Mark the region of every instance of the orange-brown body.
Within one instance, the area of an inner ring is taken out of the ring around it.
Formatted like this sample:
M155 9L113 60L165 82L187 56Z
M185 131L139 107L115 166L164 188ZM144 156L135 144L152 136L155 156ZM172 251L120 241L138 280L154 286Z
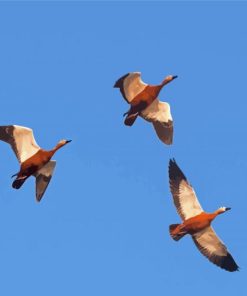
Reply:
M179 225L179 228L185 231L189 234L193 234L204 229L209 226L213 220L217 215L218 214L214 214L202 212L202 213L196 216L190 218L184 221L183 223Z
M177 77L178 76L170 76L172 75L168 76L163 80L161 84L157 85L148 85L139 93L131 100L130 104L131 106L128 112L124 114L124 115L128 114L124 122L125 124L129 126L133 125L133 124L140 113L145 110L148 106L152 104L154 100L158 97L159 93L163 87Z
M12 185L13 188L18 189L20 188L27 178L28 178L32 175L33 175L38 171L51 160L52 156L54 155L56 151L65 145L68 141L62 140L62 141L58 143L56 147L49 151L43 150L44 149L39 149L36 153L22 163L21 164L20 171L16 174L17 176L15 180Z
M211 225L211 223L215 218L215 217L221 213L217 211L213 213L209 213L203 212L193 217L189 218L182 223L180 224L176 224L170 225L170 232L173 238L177 240L181 238L185 235L188 234L192 235L206 228Z
M52 157L54 153L53 151L46 151L42 149L39 149L37 153L32 156L21 164L20 171L17 176L17 178L20 177L24 176L29 177L41 168L47 163L49 162Z
M131 102L131 106L137 106L142 102L146 102L147 106L151 104L157 97L159 93L164 85L162 84L160 85L155 86L149 85L147 85L144 90L135 97Z
M150 85L147 85L144 90L137 95L131 102L131 106L128 112L127 113L128 115L125 120L125 124L131 126L134 122L135 120L138 116L141 111L145 110L148 106L152 104L155 99L157 98L159 93L165 84L166 83L162 83L162 84L154 86Z

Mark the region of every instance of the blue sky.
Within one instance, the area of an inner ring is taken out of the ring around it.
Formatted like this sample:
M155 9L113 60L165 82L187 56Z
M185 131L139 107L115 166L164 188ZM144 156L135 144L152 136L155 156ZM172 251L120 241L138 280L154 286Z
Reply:
M201 296L214 292L226 295L238 294L245 290L247 260L245 254L247 246L246 219L247 194L246 183L247 173L246 106L247 33L246 18L247 2L119 2L102 2L18 2L0 2L0 69L1 125L16 124L33 127L37 142L47 150L64 138L73 139L72 143L60 150L56 155L57 165L54 176L41 203L36 203L34 197L34 180L28 180L20 191L12 189L10 176L18 171L18 162L6 143L0 143L0 223L1 227L0 254L1 295L58 295L117 296L186 295L200 292ZM190 238L186 237L176 244L168 235L168 224L179 222L168 187L167 165L170 157L174 157L194 187L205 210L213 211L220 206L229 206L233 209L215 220L214 227L241 268L241 272L229 273L208 262L197 250ZM130 71L141 71L144 82L157 84L168 74L179 75L177 79L161 91L160 98L170 103L175 125L174 145L168 148L159 141L150 125L139 118L132 128L124 127L122 114L129 109L118 90L111 87L119 77Z

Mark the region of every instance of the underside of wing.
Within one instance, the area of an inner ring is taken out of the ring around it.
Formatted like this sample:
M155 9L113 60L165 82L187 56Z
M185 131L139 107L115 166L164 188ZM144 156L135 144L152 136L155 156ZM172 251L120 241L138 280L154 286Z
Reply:
M174 160L170 160L169 165L169 176L170 188L177 211L180 216L182 220L186 220L201 213L203 210L197 198L192 186L188 182L185 176Z
M169 121L168 123L154 122L153 123L154 128L160 140L164 143L168 145L172 145L173 141L173 121Z
M56 165L56 161L49 161L46 165L39 170L34 176L36 177L36 200L39 202L42 198L52 177L53 172Z
M161 102L157 99L155 99L152 104L148 106L145 110L141 112L141 116L148 121L153 123L154 128L160 140L164 143L168 145L171 145L173 141L173 122L169 104L165 102Z
M132 72L123 76L119 79L116 82L114 86L114 87L119 88L121 93L125 100L129 103L141 92L144 90L147 85L147 84L142 81L140 75L141 77L141 73L139 72Z
M10 126L0 126L0 140L4 141L10 144L20 163L24 162L25 160L29 158L37 152L40 148L37 144L35 140L33 135L33 131L30 129L25 127L13 125L8 125Z
M20 126L18 126L14 125L13 136L14 137L17 149L21 162L23 162L29 158L36 153L40 148L37 144L34 138L32 129Z
M236 271L240 268L238 266L231 255L228 251L226 247L223 243L218 237L212 227L208 227L205 229L197 233L192 236L194 242L201 253L208 258L211 262L224 269L231 272Z

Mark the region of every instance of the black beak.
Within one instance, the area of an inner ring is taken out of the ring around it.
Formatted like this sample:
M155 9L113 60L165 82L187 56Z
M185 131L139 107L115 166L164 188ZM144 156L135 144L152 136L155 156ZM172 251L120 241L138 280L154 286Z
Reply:
M178 76L176 75L174 76L172 76L172 80L176 79Z
M231 210L231 208L230 207L226 207L226 211Z
M69 143L73 140L66 140L66 143Z

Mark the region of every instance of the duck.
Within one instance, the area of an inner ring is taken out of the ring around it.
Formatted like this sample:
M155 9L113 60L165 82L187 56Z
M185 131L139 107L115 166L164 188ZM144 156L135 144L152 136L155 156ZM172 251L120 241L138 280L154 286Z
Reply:
M190 185L182 171L179 167L174 159L170 159L169 164L169 178L170 188L174 203L178 213L182 220L182 223L178 224L171 224L169 227L169 231L172 238L176 241L178 241L186 235L190 235L199 251L210 261L216 265L230 272L238 271L239 267L229 252L223 242L219 238L211 225L215 218L231 209L230 207L222 207L211 213L204 212L199 202L193 187Z
M122 95L128 104L130 104L130 108L124 115L125 117L124 124L128 126L132 126L139 115L140 116L147 121L152 123L159 139L164 143L168 145L171 145L173 141L173 121L172 116L170 110L170 105L165 102L161 102L158 98L158 96L163 87L178 77L170 75L165 78L160 84L156 85L151 85L147 84L142 81L140 72L131 72L126 74L117 80L114 85L114 88L119 88Z
M56 165L56 161L52 160L51 159L56 152L60 149L67 144L71 142L71 140L62 140L58 142L56 146L52 149L47 151L43 149L37 144L33 134L33 130L27 127L15 125L9 125L5 126L0 126L0 140L5 142L9 144L14 152L18 160L20 165L20 169L18 173L15 174L11 177L16 177L12 184L12 188L19 189L30 176L34 176L36 179L36 200L39 202L42 198L52 177Z

